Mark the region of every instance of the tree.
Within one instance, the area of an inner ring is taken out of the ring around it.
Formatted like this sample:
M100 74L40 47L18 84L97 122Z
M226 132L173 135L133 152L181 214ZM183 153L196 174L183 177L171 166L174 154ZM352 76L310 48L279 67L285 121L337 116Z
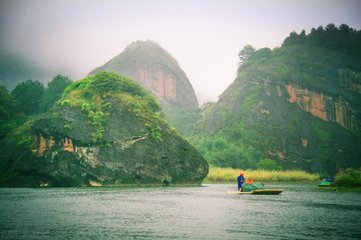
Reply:
M243 64L255 51L255 47L254 49L251 45L247 45L239 52L238 56L240 60L240 64Z
M40 106L40 110L43 112L49 110L54 103L61 98L64 91L66 87L72 83L72 82L68 77L60 75L58 75L51 80L47 85L47 88L44 93L41 99Z
M288 46L292 45L297 44L299 43L298 38L298 34L294 31L292 32L291 32L289 36L284 40L282 45L284 46Z
M346 35L347 34L349 34L352 30L349 26L345 24L341 24L339 27L340 32L341 32Z
M272 55L272 50L268 48L262 48L258 50L253 53L252 56L250 56L249 60L257 60L266 59Z
M44 85L38 81L28 80L27 81L19 83L11 93L11 95L15 100L17 104L17 110L24 113L28 115L30 115L34 114L38 112L39 108L40 101L44 92Z
M8 132L9 132L14 128L18 126L22 123L22 115L17 113L16 110L16 104L13 98L9 93L5 86L0 85L0 139L4 138Z
M304 30L299 34L292 32L289 37L286 38L281 46L289 46L297 44L304 44L311 45L328 49L357 57L361 57L360 38L360 31L351 28L345 24L341 24L338 28L335 24L331 23L324 27L320 26L316 29L312 27L310 34L306 35Z
M330 23L325 27L326 32L331 33L339 31L338 30L336 26L334 25L336 24Z
M302 44L306 43L307 39L306 33L305 30L302 30L299 36L299 39L300 43L304 43Z
M0 121L6 121L10 120L14 112L15 106L15 102L11 95L9 93L5 86L1 85L0 86Z

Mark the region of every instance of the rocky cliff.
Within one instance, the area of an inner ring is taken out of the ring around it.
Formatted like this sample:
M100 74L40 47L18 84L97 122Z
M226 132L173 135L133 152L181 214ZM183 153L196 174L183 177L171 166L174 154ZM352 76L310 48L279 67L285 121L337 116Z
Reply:
M310 113L314 116L324 121L336 123L345 128L350 130L354 129L356 130L360 128L359 123L355 116L354 111L349 105L349 104L342 96L332 97L318 92L314 92L308 89L297 86L293 86L289 84L284 86L286 90L289 95L288 101L291 103L297 103L298 106L305 111ZM277 89L281 89L281 87L277 85ZM280 96L282 96L282 92L280 92Z
M170 120L171 124L183 133L188 132L190 128L198 119L199 110L198 109L198 102L192 86L186 75L177 62L170 54L153 41L138 41L131 44L120 54L112 59L102 66L91 71L89 75L92 75L102 70L113 71L132 78L154 94L162 105L166 115Z
M239 73L235 80L221 96L218 102L209 108L202 117L197 127L197 135L193 137L193 141L211 163L218 165L246 168L256 168L262 159L272 159L282 168L300 168L305 170L331 174L342 168L361 166L361 95L360 89L361 77L361 60L354 57L318 47L302 45L294 45L272 50L264 51L264 49L255 52L253 56L239 68ZM268 52L263 54L257 56L257 52Z
M208 165L198 151L171 129L163 118L160 107L153 97L149 94L133 80L112 73L100 72L94 76L75 82L66 89L62 99L48 112L36 118L17 129L1 142L0 152L2 156L0 182L0 186L90 186L133 184L173 184L184 183L199 184L208 172Z

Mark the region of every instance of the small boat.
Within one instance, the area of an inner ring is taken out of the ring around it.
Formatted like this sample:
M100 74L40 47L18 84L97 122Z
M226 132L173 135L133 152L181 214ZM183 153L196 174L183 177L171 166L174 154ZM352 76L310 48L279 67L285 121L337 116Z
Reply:
M246 194L251 194L268 195L272 195L279 194L284 191L282 190L284 189L256 189L248 192L234 191L227 191L228 194L237 194L241 195Z
M229 191L226 193L231 194L241 194L239 195L246 194L264 194L262 195L269 194L279 194L284 191L282 190L284 189L269 189L265 188L263 183L245 183L243 186L243 191Z
M326 178L324 178L319 184L318 186L321 187L328 187L333 186L334 182L334 178L330 177Z

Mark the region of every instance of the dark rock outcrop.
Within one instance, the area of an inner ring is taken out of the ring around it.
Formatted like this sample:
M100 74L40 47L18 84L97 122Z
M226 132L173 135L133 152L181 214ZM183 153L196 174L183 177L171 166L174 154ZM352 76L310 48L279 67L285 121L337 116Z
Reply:
M153 97L132 80L112 73L102 72L74 83L67 88L63 97L49 112L24 125L2 141L0 152L4 157L0 165L1 170L0 185L5 186L73 186L137 184L199 184L208 173L208 165L195 148L171 129L163 118L159 106Z

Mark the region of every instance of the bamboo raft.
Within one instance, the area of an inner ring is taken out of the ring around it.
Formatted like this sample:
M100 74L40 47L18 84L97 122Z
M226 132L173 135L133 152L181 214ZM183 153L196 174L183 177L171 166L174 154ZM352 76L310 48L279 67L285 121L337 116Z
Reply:
M279 194L284 191L282 190L284 189L257 189L249 192L233 191L227 191L228 194L236 194L240 195L247 194L251 194L268 195L266 194L271 195Z

